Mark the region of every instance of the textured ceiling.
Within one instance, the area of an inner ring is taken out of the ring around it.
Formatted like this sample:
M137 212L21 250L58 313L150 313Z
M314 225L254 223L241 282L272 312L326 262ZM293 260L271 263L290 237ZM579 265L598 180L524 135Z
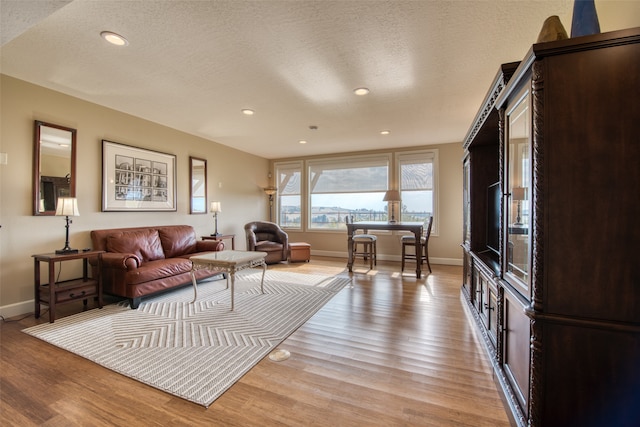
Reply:
M522 59L548 16L558 15L569 33L573 1L190 1L19 1L1 0L2 38L1 73L267 158L275 158L457 142L463 139L500 64ZM596 1L602 32L640 25L640 1ZM130 46L119 48L108 44L98 36L105 29L127 37ZM352 91L363 85L372 91L365 97L356 97ZM251 118L240 114L244 107L257 111ZM388 136L379 135L384 128L392 132Z

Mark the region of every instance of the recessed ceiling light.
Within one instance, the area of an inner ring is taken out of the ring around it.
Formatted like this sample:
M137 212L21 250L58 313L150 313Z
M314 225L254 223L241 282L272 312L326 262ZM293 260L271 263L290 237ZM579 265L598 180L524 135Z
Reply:
M388 130L383 130L379 133L382 135L389 135L390 133L390 131Z
M300 140L299 143L301 144L305 144L308 142L305 140Z
M254 115L254 110L248 109L245 109L241 110L244 115L248 115L249 116Z
M100 33L101 37L111 44L118 46L126 46L130 43L124 37L115 33L108 31L104 31Z
M369 89L365 87L362 87L354 89L354 93L359 96L363 96L369 94Z

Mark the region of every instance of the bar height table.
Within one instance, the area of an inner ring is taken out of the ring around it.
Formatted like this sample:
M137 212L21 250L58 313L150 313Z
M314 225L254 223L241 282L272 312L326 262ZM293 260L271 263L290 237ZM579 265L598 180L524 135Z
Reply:
M347 223L348 245L348 262L347 266L350 273L354 264L353 251L353 236L357 230L362 230L366 233L370 230L397 231L408 231L414 233L416 244L416 253L420 254L422 250L421 237L422 237L424 222L398 222L392 223L384 221L369 221L365 222L359 222ZM416 277L421 278L421 262L416 262Z

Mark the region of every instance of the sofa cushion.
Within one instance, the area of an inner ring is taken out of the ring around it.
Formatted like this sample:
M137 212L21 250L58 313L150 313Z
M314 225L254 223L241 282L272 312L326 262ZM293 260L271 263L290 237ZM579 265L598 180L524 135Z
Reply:
M284 247L284 245L283 244L271 241L258 241L255 246L255 250L258 251L263 251L267 252L276 251L282 251Z
M172 258L195 252L197 239L194 229L190 226L172 226L168 227L160 227L158 230L163 250L166 258Z
M182 258L172 258L147 262L136 269L126 273L126 281L128 285L135 285L159 279L167 278L191 271L192 265L190 260Z
M108 252L125 253L131 253L137 256L142 262L146 262L165 258L158 231L154 229L141 230L112 233L107 238L106 248Z

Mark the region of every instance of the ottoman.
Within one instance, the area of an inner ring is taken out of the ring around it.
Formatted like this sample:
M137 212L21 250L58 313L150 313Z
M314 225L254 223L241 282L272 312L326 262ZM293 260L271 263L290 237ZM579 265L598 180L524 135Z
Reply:
M293 242L289 244L289 262L310 262L310 251L311 245L307 243L303 242Z

